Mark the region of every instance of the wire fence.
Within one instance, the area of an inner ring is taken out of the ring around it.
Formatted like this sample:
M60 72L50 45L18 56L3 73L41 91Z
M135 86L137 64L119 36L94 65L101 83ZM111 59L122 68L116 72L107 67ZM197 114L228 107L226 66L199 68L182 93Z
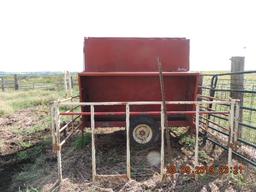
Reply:
M62 90L65 88L64 73L42 73L44 74L38 73L17 73L15 74L1 74L0 77L0 86L1 90L0 91L21 90L46 89L47 90ZM76 88L78 85L77 77L77 73L71 73L71 82L72 88Z

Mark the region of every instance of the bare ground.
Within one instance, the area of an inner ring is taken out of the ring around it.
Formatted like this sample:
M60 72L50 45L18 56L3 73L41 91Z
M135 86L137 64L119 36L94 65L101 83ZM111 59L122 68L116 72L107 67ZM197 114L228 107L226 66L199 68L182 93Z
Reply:
M42 137L49 133L49 127L44 127L46 128L39 131L34 131L35 127L39 127L42 120L44 118L48 115L48 113L45 108L39 107L33 107L35 108L30 108L18 111L12 114L5 117L0 117L0 155L5 155L9 154L14 153L23 149L26 148L26 144L31 146L41 141Z
M225 175L211 175L207 174L198 176L197 182L193 175L177 174L165 177L162 182L159 174L159 164L151 166L146 157L151 151L159 151L160 145L145 149L132 148L131 154L132 174L132 180L128 181L109 178L92 183L91 176L91 145L89 144L82 149L77 149L73 146L77 136L75 136L64 146L63 153L63 174L64 180L61 185L56 187L54 191L118 191L122 192L129 191L200 191L255 191L256 176L255 169L249 166L243 165L247 168L241 178L238 177L230 178ZM42 142L42 138L49 136L49 126L35 133L25 134L26 130L36 125L46 113L42 111L36 112L37 110L32 108L19 111L12 115L0 119L1 156L0 157L0 191L18 191L19 188L24 189L31 190L35 188L45 191L49 191L54 185L57 179L57 164L55 155L51 152L51 146L49 142ZM125 133L121 131L117 132L97 135L96 146L97 144L97 174L110 174L125 173L126 168ZM177 166L182 165L193 165L193 153L191 148L181 146L176 142L172 142L172 148L173 160ZM227 158L226 153L219 149L215 149L210 156L204 157L200 163L203 164L207 162L214 163L218 166L224 163L224 165ZM24 149L19 142L30 142L32 146L24 150L29 154L34 154L25 159L21 160L17 157L17 152ZM211 144L208 144L205 150L210 155ZM16 131L12 130L15 127Z

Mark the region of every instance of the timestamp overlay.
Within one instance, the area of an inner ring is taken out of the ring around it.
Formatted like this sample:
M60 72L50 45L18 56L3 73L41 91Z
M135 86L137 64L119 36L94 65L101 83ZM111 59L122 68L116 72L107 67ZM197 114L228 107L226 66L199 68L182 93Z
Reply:
M234 175L241 174L244 172L244 167L241 165L235 165L231 167L230 167L227 165L213 166L215 165L207 166L203 166L205 165L200 166L192 167L188 165L183 165L179 167L177 167L174 165L169 165L165 168L167 169L167 174L173 174L177 173L184 174L202 174L221 175L233 173Z

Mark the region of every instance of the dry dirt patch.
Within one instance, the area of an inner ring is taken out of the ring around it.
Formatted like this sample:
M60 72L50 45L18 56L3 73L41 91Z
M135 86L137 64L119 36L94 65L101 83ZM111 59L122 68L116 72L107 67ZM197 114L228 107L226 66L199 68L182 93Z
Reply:
M12 114L4 117L0 117L0 155L4 155L14 153L23 149L31 146L40 141L44 136L48 134L49 128L47 124L47 119L49 114L45 108L41 107L35 107L33 108L23 109Z

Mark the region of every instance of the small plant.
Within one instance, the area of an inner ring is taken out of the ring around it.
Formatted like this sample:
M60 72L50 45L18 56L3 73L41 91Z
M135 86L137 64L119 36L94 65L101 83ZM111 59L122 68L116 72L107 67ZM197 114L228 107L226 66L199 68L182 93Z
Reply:
M21 151L17 153L17 156L19 160L25 160L29 158L29 156L27 152L25 151Z
M80 136L74 141L74 145L76 149L82 149L91 142L91 135L90 133L86 133Z
M36 188L32 187L25 187L27 188L23 190L19 189L19 192L38 192L40 191Z
M248 182L247 184L246 179L244 175L240 173L236 175L232 174L232 176L231 177L234 182L235 183L240 187L242 187L248 185Z
M186 127L172 127L171 130L179 137L185 136L186 133L187 135L188 129L187 127Z
M31 142L29 141L25 142L20 142L19 145L23 148L28 148L32 146Z
M209 159L209 157L206 153L205 151L199 151L198 154L200 159L207 160Z
M188 135L188 136L181 137L183 138L180 140L181 144L183 144L187 146L188 147L194 147L195 143L195 138L191 136Z
M41 154L43 149L43 145L37 145L39 146L34 146L34 147L26 151L21 151L17 153L17 158L20 160L29 160L27 159L35 158Z

